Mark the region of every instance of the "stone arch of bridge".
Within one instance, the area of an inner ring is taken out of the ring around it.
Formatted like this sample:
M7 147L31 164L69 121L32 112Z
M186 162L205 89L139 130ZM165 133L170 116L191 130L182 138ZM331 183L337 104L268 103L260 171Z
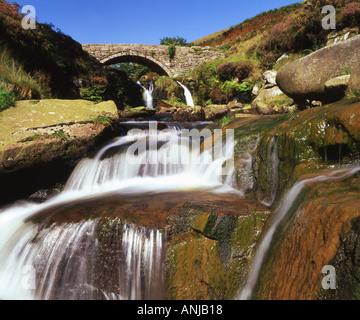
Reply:
M111 65L124 62L130 62L140 64L149 67L153 71L163 76L171 76L172 72L170 70L166 65L161 62L156 60L150 56L146 56L139 53L134 53L120 52L111 55L101 60L100 62L105 65Z

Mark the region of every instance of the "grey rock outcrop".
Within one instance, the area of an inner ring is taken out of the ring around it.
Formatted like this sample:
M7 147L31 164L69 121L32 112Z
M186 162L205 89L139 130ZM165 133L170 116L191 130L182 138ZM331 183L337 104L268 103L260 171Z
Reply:
M350 70L353 78L351 82L355 82L360 75L352 72L359 65L360 49L360 36L356 36L348 40L326 47L300 59L289 63L280 68L276 77L276 81L280 89L287 95L299 103L305 102L307 100L325 100L325 83L333 78L343 75L346 70Z

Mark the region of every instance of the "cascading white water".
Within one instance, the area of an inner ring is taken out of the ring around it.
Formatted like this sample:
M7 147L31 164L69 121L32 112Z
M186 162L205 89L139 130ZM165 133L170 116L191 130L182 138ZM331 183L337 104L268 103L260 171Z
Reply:
M79 223L53 224L45 228L34 221L40 214L43 219L46 212L51 213L52 208L65 207L70 204L93 199L116 193L125 195L130 194L141 195L145 193L196 189L212 192L238 192L233 188L234 168L229 169L225 178L220 173L225 162L233 157L234 138L226 139L226 145L220 144L222 155L213 159L213 147L200 153L200 149L193 149L188 139L180 136L181 131L175 125L173 129L160 132L153 130L130 132L127 136L119 138L102 148L94 158L81 161L69 179L63 192L41 204L21 203L0 212L0 299L143 299L164 298L156 295L162 282L161 266L164 244L163 232L125 224L121 230L119 238L107 246L116 249L111 255L112 262L98 267L99 255L103 248L99 239L101 227L98 220L84 221ZM138 152L138 162L129 161L126 151L138 143L155 144L150 151ZM96 280L104 272L111 275L116 274L114 288ZM27 282L31 281L23 271L28 267L36 270L35 289L27 288ZM185 158L189 160L184 163L180 162ZM157 136L156 143L151 139Z
M140 81L137 81L137 83L144 91L144 97L145 103L147 108L154 108L153 105L153 98L152 96L154 88L154 84L153 81L150 81L149 89L145 88L141 83Z
M291 189L286 194L280 203L269 228L261 242L258 248L245 286L239 294L238 299L243 300L251 299L255 286L257 282L262 265L272 241L274 235L279 225L287 215L301 193L305 186L320 182L330 182L344 179L351 176L360 171L360 166L355 166L355 167L335 169L326 175L321 175L311 178L302 180L293 185Z
M41 228L30 222L22 226L0 252L0 299L36 299L47 300L103 299L134 300L158 298L164 298L159 291L162 282L161 275L163 248L163 235L159 230L137 227L127 224L122 225L119 221L109 221L110 227L121 226L121 236L117 239L101 236L101 224L97 221L90 220L79 223L53 224L46 228ZM35 271L31 280L31 274L25 274L26 268ZM108 246L111 250L106 251L106 258L102 255ZM100 243L107 240L105 244Z
M195 106L194 103L192 95L190 91L186 86L181 83L182 82L177 81L180 86L184 89L184 92L186 100L186 104L189 106L193 107Z
M196 189L210 190L218 192L239 192L233 188L234 182L234 167L232 166L226 175L226 180L219 172L225 162L233 158L234 140L231 136L224 145L217 145L202 152L198 148L192 149L189 138L180 136L182 131L175 128L159 132L155 129L149 132L141 130L133 132L129 132L127 136L123 137L101 149L94 159L85 159L80 162L70 177L65 187L65 192L72 191L92 191L103 190L131 193L141 193L155 191L160 192ZM136 159L129 158L128 152L122 152L108 158L103 158L107 151L131 144L135 139L137 146L150 144L154 147L150 150L147 149L137 155ZM222 156L214 159L214 147L222 148ZM158 148L159 141L165 144Z

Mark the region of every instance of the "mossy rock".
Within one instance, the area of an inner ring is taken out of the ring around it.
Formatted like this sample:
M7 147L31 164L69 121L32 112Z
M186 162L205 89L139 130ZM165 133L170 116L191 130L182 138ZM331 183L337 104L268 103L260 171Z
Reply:
M51 100L27 101L17 101L14 107L0 112L0 172L7 173L34 166L46 164L56 160L75 160L84 156L107 131L115 129L118 121L118 111L114 102L109 101L96 104L85 100L64 100L55 99ZM100 118L105 119L104 123L97 122Z
M245 216L238 216L226 215L204 210L200 211L196 210L191 211L191 218L190 222L191 230L183 233L174 233L169 242L166 259L166 282L170 299L216 300L235 298L240 288L245 282L254 253L254 249L270 212L266 210L253 210ZM189 206L185 209L189 213Z
M147 108L143 106L134 108L128 109L126 109L120 112L120 117L125 118L148 118L154 116L156 112L156 110L151 108Z
M225 269L220 259L220 247L218 242L194 233L189 233L187 239L169 250L167 257L167 286L170 299L179 300L215 300L232 299L238 290L239 280L239 268L235 263L230 268Z
M0 112L0 147L12 144L23 140L35 134L32 129L55 126L60 124L67 125L84 122L90 122L100 116L107 115L112 119L116 119L118 111L116 106L113 101L102 102L97 104L86 100L70 100L49 99L37 100L15 101L16 106Z

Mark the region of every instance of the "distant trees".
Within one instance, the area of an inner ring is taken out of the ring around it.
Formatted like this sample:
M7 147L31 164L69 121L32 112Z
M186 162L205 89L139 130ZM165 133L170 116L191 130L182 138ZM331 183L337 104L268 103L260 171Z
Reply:
M160 40L160 45L168 45L183 46L187 46L187 40L181 37L177 36L175 37L165 37Z
M127 73L128 77L134 79L139 79L144 75L145 75L150 72L151 72L151 69L145 66L132 63L119 63L112 66L113 68L121 70Z

